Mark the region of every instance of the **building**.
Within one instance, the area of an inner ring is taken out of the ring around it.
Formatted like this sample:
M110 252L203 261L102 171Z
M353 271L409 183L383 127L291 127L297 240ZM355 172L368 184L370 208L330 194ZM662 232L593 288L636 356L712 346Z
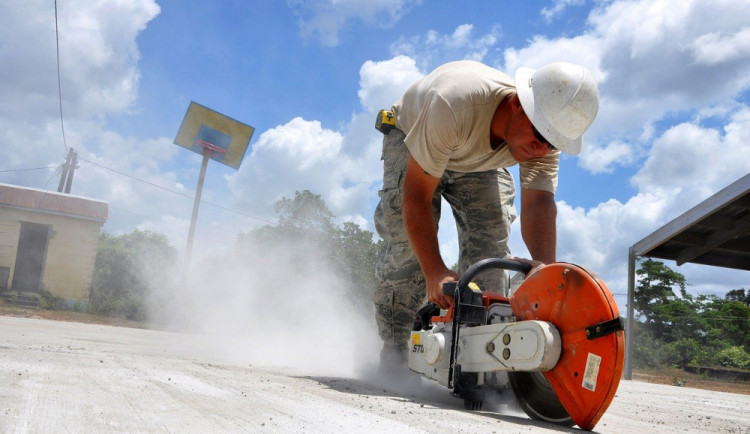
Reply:
M88 301L100 231L108 216L108 203L94 199L0 183L0 294L4 299L19 301L26 304L36 304L42 292L46 291L69 302Z

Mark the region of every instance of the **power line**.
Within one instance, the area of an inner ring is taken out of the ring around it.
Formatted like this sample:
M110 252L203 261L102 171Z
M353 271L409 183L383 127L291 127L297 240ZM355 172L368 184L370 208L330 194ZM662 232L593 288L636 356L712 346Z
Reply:
M56 47L57 71L58 92L59 106L61 126L63 142L66 151L67 153L68 148L65 135L62 101L61 88L60 60L59 42L58 19L58 15L57 0L55 0L54 4L55 14L55 25Z
M149 185L169 192L178 195L191 199L194 199L194 197L159 185L139 178L133 176L125 173L83 158L79 157L79 160L84 161L93 165L112 172Z
M84 161L93 165L117 174L166 191L186 198L194 200L194 196L189 195L139 178L97 163L80 157L79 160ZM250 215L245 212L223 206L209 201L201 200L200 202L213 206L217 208L268 224L276 224L274 222Z
M46 166L44 167L31 168L17 169L10 169L0 170L0 173L16 172L25 171L30 171L50 169L50 167Z

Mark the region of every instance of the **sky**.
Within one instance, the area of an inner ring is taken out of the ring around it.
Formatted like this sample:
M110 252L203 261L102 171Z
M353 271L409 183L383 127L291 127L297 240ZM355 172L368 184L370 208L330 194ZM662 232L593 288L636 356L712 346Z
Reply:
M202 157L173 143L191 100L256 128L238 171L213 161L208 164L192 254L193 263L231 249L238 233L275 221L274 202L306 189L321 195L339 222L351 221L374 233L372 218L382 178L381 134L373 128L376 111L390 107L410 84L443 63L463 59L477 60L513 75L520 66L537 68L558 60L587 66L599 82L600 108L597 119L585 136L582 154L562 157L557 195L558 259L578 263L596 272L615 294L621 310L625 309L628 247L750 171L750 0L594 0L503 1L495 0L310 0L57 0L35 0L4 0L0 6L0 182L56 192L67 150L75 148L80 158L70 193L109 202L109 218L102 230L119 236L137 229L164 233L180 253L184 252ZM666 263L687 277L690 291L723 295L730 289L750 288L750 273L713 267ZM440 247L449 265L457 260L457 242L451 215L444 213L440 223ZM510 248L516 256L528 256L515 221Z

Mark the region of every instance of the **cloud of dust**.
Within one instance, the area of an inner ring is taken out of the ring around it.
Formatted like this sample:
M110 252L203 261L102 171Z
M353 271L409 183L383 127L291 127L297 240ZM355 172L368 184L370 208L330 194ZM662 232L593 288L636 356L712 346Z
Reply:
M372 302L368 293L347 281L323 253L325 249L310 240L299 240L296 244L260 245L255 248L198 261L192 266L190 283L175 293L170 311L165 313L170 319L172 329L199 333L209 337L204 348L194 350L204 356L270 368L280 368L292 374L356 378L389 393L419 402L445 408L463 409L463 401L451 395L450 389L410 371L404 363L403 369L383 371L379 369L379 356L382 343L377 333ZM508 386L487 396L483 410L510 416L525 417Z
M204 260L192 264L188 285L177 289L169 313L171 328L216 336L215 344L205 350L218 357L264 366L290 368L319 375L351 376L376 368L382 343L377 335L372 304L369 294L342 278L327 258L320 255L325 251L306 239L292 245L265 245Z

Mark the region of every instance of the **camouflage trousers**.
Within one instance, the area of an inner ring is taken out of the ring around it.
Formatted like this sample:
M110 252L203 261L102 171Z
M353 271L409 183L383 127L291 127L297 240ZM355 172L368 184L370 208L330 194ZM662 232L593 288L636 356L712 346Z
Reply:
M414 321L416 310L427 302L426 295L425 278L416 257L410 248L402 217L402 188L406 167L410 154L404 142L404 132L394 128L384 139L382 159L384 164L383 188L379 193L380 201L375 211L374 222L380 237L387 243L376 265L378 287L373 296L379 333L386 346L396 350L404 350ZM505 257L509 255L508 240L510 232L510 226L516 215L514 204L515 190L513 178L506 168L496 170L468 173L446 171L442 177L432 201L433 216L437 226L440 217L442 198L450 205L455 219L458 233L459 250L458 271L463 272L471 265L479 260L491 257ZM481 273L480 279L475 279L482 289L506 293L508 286L508 274L500 269Z

